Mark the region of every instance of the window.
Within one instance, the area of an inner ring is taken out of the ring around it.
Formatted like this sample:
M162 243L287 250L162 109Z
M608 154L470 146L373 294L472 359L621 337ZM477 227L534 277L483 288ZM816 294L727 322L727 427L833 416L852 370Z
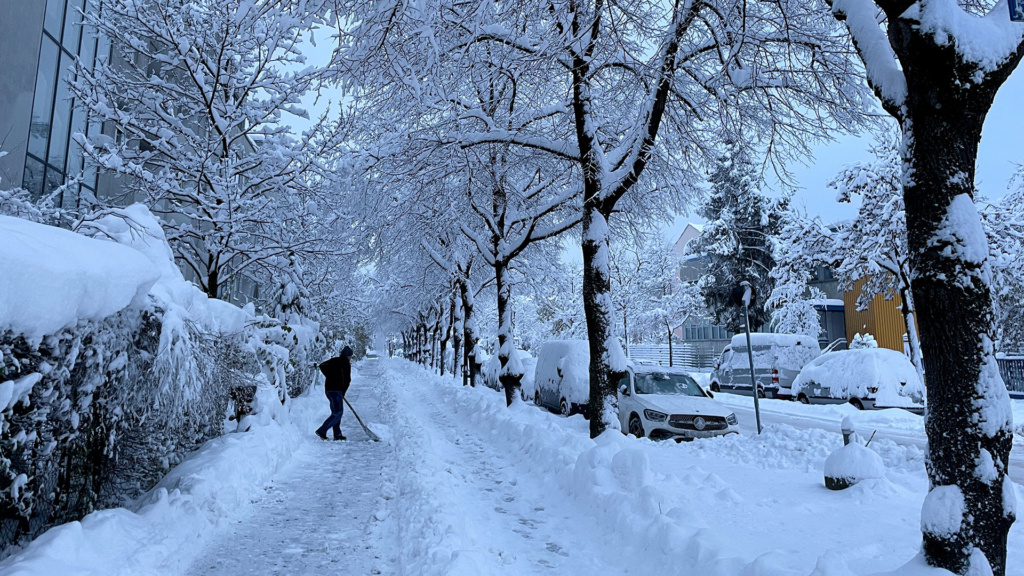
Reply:
M93 65L98 46L98 39L83 32L81 11L96 9L96 0L46 0L43 35L41 41L25 171L22 186L36 198L49 193L63 185L68 175L79 176L85 168L80 150L71 135L76 132L91 132L92 128L84 112L75 110L68 83L77 55L81 55L83 62ZM88 170L87 176L77 189L66 191L62 198L56 199L61 207L75 207L83 187L91 195L95 194L96 179L95 170Z

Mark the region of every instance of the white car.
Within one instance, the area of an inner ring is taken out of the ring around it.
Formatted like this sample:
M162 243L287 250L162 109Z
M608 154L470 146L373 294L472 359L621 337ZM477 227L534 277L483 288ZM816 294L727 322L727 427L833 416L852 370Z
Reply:
M717 436L739 432L737 416L701 388L693 378L683 370L649 365L633 365L628 367L628 374L619 383L618 396L620 425L623 433L655 440L673 439L678 441Z

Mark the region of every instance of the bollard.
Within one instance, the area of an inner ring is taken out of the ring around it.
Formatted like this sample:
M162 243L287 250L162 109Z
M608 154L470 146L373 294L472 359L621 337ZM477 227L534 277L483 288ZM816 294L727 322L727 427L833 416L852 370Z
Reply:
M844 446L849 445L852 437L855 431L853 427L852 420L848 417L844 417L841 423L841 432L843 436Z

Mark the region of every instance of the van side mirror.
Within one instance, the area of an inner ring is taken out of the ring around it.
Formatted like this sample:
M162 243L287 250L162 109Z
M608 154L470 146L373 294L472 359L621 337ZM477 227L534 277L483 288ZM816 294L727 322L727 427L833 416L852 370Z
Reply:
M624 384L619 387L619 391L621 395L625 396L629 396L630 395L629 390L627 385Z

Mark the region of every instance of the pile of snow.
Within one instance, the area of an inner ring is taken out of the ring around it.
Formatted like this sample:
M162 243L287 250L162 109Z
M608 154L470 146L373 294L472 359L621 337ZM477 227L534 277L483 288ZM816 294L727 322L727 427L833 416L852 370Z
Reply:
M628 559L629 573L690 573L705 576L799 576L851 576L895 568L914 556L919 545L918 511L925 494L923 454L918 449L875 440L867 449L886 464L880 479L864 483L842 493L825 492L820 486L825 458L843 444L839 433L820 430L798 430L786 425L769 426L761 436L731 436L678 444L633 440L614 430L591 441L586 421L579 417L561 418L519 403L508 409L497 395L471 389L408 364L393 363L395 392L403 394L402 406L422 405L414 388L428 388L423 397L436 404L421 406L424 417L402 410L411 438L409 449L416 481L400 478L402 499L391 504L415 545L403 546L399 561L410 573L462 575L528 573L531 567L515 556L522 535L489 530L485 536L476 535L490 511L468 508L459 491L479 486L526 490L541 495L537 515L520 521L557 524L564 510L586 511L585 518L574 518L568 539L581 543L572 551L564 560L581 569L611 569L588 555L591 548L612 547L611 556ZM477 470L457 463L450 444L463 445L471 436L483 449L501 454L500 462L508 466L494 482L476 478ZM430 431L426 419L440 407L460 424L457 435ZM501 515L524 514L519 498L497 510ZM845 529L836 529L836 514L846 519ZM764 538L767 524L778 537Z
M589 342L584 340L556 340L545 342L539 349L534 383L537 389L557 391L560 398L564 397L570 403L583 405L589 401ZM626 363L623 356L623 370Z
M831 398L872 398L878 407L911 407L921 404L925 397L925 387L915 368L904 354L884 348L861 348L823 354L803 368L793 383L792 392L795 397L812 382L821 385Z
M532 397L533 384L536 361L529 353L518 349L514 349L514 356L510 356L510 360L514 357L519 364L518 365L524 375L521 382L525 395L528 383L529 385L530 393L528 397ZM500 362L500 358L498 354L494 354L487 359L482 368L481 374L484 380L484 384L488 387L499 391L503 389L499 379L501 369Z
M880 456L870 449L855 442L851 442L830 454L824 463L824 474L826 478L840 479L851 485L864 480L885 478L885 466Z
M115 314L132 304L141 304L159 277L158 269L142 254L128 247L92 239L70 231L7 216L0 216L0 331L10 330L31 340L53 334L82 320L99 320Z
M158 219L142 204L135 204L128 207L107 210L100 217L81 223L77 229L80 233L99 239L107 239L140 252L146 257L160 275L149 292L154 303L165 310L171 317L186 318L215 333L236 333L242 330L252 314L226 301L210 298L194 284L186 280L174 260L174 256Z

